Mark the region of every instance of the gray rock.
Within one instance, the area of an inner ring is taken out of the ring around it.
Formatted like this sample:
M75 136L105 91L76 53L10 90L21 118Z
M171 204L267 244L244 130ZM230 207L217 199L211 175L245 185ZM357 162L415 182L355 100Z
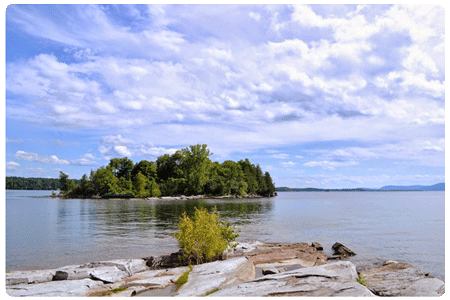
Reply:
M265 265L262 269L262 274L265 275L276 274L280 273L278 269L273 265L272 264L269 264Z
M367 283L367 288L377 295L382 296L433 296L442 295L444 291L444 283L438 279L434 278L427 278L419 268L409 265L411 264L393 261L383 266L376 268L364 270L360 273L364 277Z
M273 296L366 296L374 296L367 288L356 282L357 274L354 265L346 261L333 263L314 267L304 268L266 276L222 289L209 296L230 297L235 297L250 296L254 297Z
M428 297L433 296L440 296L444 294L445 290L445 283L437 278L424 278L417 281L407 288L402 292L402 296L426 296Z
M84 280L58 281L54 281L42 283L34 284L23 284L12 286L6 287L6 291L9 296L33 296L56 297L60 297L75 296L79 297L84 296L89 293L96 289L107 288L102 282L88 279L82 279Z
M145 271L137 274L127 279L125 283L120 285L121 287L125 287L142 286L154 288L165 288L169 285L175 282L185 271L189 270L189 267L180 267L164 270L157 270Z
M121 270L125 271L131 276L135 274L136 273L144 271L149 269L146 264L146 261L143 259L120 259L116 260L113 260L109 262L116 264L117 267ZM119 267L123 265L123 268Z
M95 280L99 280L105 283L113 283L121 280L130 276L129 275L128 273L118 269L116 266L104 266L106 267L101 267L95 268L90 272L89 273L90 278Z
M53 270L47 270L25 271L16 271L5 273L6 285L13 285L17 284L26 283L30 284L37 283L52 281L54 275L56 271L52 269Z
M200 265L196 265L190 273L187 282L177 291L176 296L184 297L195 296L202 296L211 291L217 288L221 289L231 285L234 285L241 282L255 278L255 270L253 264L244 257L238 257L240 258L235 258L224 261L217 261Z

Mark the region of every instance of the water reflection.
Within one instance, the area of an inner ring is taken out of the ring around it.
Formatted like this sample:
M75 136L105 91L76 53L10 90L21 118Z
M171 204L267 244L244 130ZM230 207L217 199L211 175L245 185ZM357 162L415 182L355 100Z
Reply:
M67 236L69 232L72 237L83 234L93 236L100 234L110 236L136 234L136 231L145 231L154 230L164 234L169 234L177 229L177 224L185 211L192 218L196 209L205 208L210 212L216 208L222 220L228 221L235 226L252 223L268 214L272 210L273 206L271 199L256 199L246 200L232 199L219 201L212 199L201 199L180 201L156 200L151 201L143 200L114 200L60 199L57 203L57 227L60 235Z

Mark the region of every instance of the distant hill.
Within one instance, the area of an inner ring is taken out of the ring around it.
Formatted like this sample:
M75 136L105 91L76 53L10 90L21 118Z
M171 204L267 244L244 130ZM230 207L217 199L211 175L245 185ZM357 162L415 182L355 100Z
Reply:
M439 183L434 185L428 186L419 185L405 186L396 186L390 185L381 187L379 190L399 191L402 190L407 191L405 190L414 191L445 191L445 183Z
M445 183L439 183L434 185L428 186L419 185L407 186L396 186L392 185L384 186L379 189L357 188L333 189L308 188L300 188L278 187L277 186L276 191L304 192L317 192L340 191L445 191Z

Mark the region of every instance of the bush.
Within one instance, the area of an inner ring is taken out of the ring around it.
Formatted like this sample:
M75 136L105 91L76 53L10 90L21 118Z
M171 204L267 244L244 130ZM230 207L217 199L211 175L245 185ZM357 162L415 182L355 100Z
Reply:
M185 211L178 225L178 232L173 235L178 241L180 247L184 253L185 257L190 261L197 264L213 260L214 258L218 258L221 253L231 247L236 247L237 243L233 243L239 235L235 231L235 227L230 226L228 222L219 221L219 216L215 207L213 212L209 214L206 208L197 209L196 207L194 216L192 220L187 215Z

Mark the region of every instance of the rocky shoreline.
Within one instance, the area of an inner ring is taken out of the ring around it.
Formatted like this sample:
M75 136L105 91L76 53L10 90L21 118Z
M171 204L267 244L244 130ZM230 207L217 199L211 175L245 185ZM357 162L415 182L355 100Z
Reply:
M6 293L11 296L173 296L333 296L441 296L445 291L445 282L424 273L419 269L405 262L387 261L377 264L369 264L362 262L352 262L351 258L356 254L342 244L337 243L333 245L334 254L329 257L323 253L323 247L318 243L266 243L254 241L241 242L235 250L222 256L222 260L193 266L192 271L180 257L179 253L135 259L124 259L91 263L38 271L15 271L6 273ZM188 281L177 289L175 283L184 272L189 272Z
M273 197L277 196L277 192L268 195L264 195L264 196L256 194L236 195L213 196L199 195L187 196L183 195L175 196L148 197L140 198L130 198L112 197L104 198L97 196L89 197L89 199L103 199L120 200L124 199L139 200L183 200L206 199L247 199L258 198ZM55 195L50 195L45 197L56 198L71 198L60 194ZM82 198L81 196L77 198Z

